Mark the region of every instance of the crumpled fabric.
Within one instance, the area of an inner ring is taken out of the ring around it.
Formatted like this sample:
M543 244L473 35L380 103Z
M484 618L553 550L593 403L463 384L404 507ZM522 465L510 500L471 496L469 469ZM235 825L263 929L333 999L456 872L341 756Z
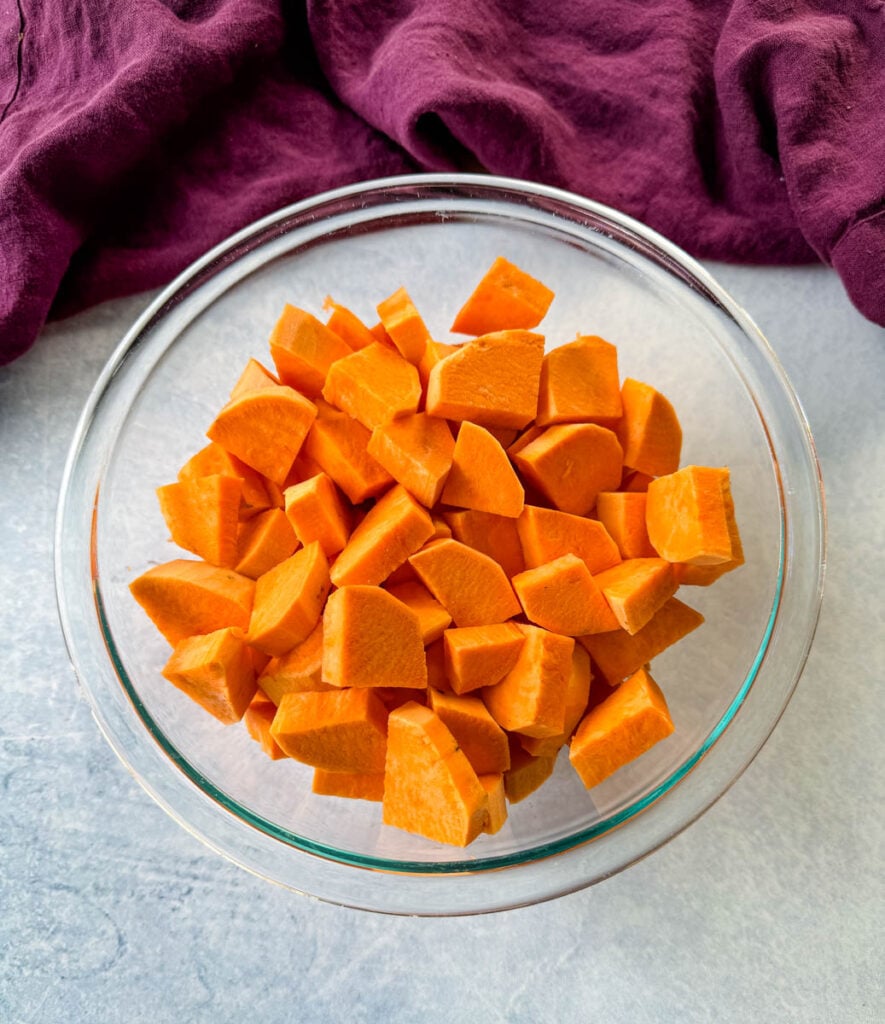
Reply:
M9 362L29 348L46 319L167 282L207 249L261 215L331 187L406 172L475 169L559 186L615 207L647 223L697 257L756 263L828 262L839 272L851 300L868 317L885 326L885 0L484 0L76 0L70 3L12 0L0 9L0 362Z

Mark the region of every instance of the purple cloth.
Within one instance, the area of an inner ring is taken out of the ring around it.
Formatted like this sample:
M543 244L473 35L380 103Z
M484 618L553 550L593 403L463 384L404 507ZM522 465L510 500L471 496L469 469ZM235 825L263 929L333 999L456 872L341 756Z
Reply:
M21 0L0 9L0 363L27 350L47 316L61 316L103 299L159 285L229 233L280 206L336 185L407 171L474 167L565 187L635 215L699 257L765 263L823 260L834 265L859 310L885 325L885 0L444 0L81 0L70 3Z

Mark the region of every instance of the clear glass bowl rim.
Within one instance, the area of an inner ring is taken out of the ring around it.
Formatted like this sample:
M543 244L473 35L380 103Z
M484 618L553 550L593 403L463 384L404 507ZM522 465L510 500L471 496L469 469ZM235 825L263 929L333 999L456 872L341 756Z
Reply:
M133 350L149 335L152 326L202 274L230 262L230 254L273 231L287 233L286 224L322 217L322 212L349 204L358 207L398 195L424 199L443 196L468 199L485 194L526 203L543 202L570 208L629 236L642 250L703 292L730 316L761 355L788 406L811 477L816 481L817 571L809 581L803 636L796 638L789 682L751 746L731 769L728 780L666 834L601 877L622 869L672 838L718 799L754 758L781 716L797 683L813 639L822 593L825 563L825 520L822 483L810 431L802 409L772 349L748 316L699 264L657 233L625 215L587 199L553 188L516 180L483 175L409 175L371 181L333 190L283 208L241 230L195 261L153 301L119 343L90 394L74 436L62 482L56 529L55 559L59 612L69 653L100 728L116 753L141 784L173 817L209 845L241 865L300 891L297 872L282 880L224 841L207 834L137 769L93 687L80 659L83 641L72 622L67 582L71 568L64 557L62 539L71 511L72 480L84 470L80 457L108 388ZM711 751L750 693L777 625L774 611L759 656L727 711L700 749L662 784L624 812L564 840L515 855L434 864L377 860L322 847L284 832L238 805L234 806L207 781L199 779L134 706L153 741L165 746L170 767L186 785L195 785L225 812L235 815L243 829L257 829L297 853L345 870L368 869L378 878L406 871L413 882L448 880L451 886L466 874L486 873L489 880L557 855L557 859L607 835L675 791L674 787ZM104 628L97 579L93 591L97 626L108 649L109 665L133 700L135 694L115 656L112 638ZM574 873L519 903L554 897L600 880ZM512 904L499 894L487 905L428 912L456 913L503 909ZM423 914L420 896L410 909L367 902L368 909ZM310 893L335 902L362 904L321 893ZM784 588L775 605L787 596Z

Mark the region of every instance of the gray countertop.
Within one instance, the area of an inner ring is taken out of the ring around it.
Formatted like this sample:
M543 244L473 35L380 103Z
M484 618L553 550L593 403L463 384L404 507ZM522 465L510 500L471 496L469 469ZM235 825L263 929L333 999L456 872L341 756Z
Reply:
M98 731L67 658L55 607L51 543L58 486L74 423L103 363L149 297L118 300L46 329L30 353L0 373L2 551L0 737L0 1020L12 1024L251 1022L532 1022L878 1022L885 1019L885 745L885 601L885 333L851 308L836 277L825 268L757 269L715 266L709 268L756 320L784 364L812 424L827 490L830 552L826 592L816 641L796 694L770 740L743 776L705 816L654 855L592 889L535 907L482 917L443 920L392 918L325 905L272 886L219 858L167 817L120 765Z

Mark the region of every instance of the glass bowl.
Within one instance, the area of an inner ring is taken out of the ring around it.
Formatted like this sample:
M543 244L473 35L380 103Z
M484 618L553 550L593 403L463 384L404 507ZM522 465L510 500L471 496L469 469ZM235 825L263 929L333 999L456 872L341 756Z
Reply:
M154 301L123 339L94 388L78 426L64 476L57 522L56 575L61 620L72 660L103 734L138 781L182 825L231 860L272 881L324 900L380 912L441 915L499 910L555 897L612 875L666 842L706 810L748 765L770 733L791 696L810 647L820 604L824 562L824 517L819 472L806 420L774 354L748 316L697 263L648 228L606 207L555 189L483 175L428 175L386 179L337 190L288 207L246 228L196 262ZM672 399L684 429L683 464L728 465L747 563L709 588L682 588L679 596L705 615L705 625L656 659L653 668L677 726L672 736L589 792L561 754L553 779L512 810L505 828L462 849L436 844L382 825L379 804L312 795L309 768L293 761L271 762L241 726L223 727L160 677L169 649L127 590L131 580L151 565L175 557L154 494L205 441L203 435L250 355L267 362L269 332L286 301L320 314L327 293L372 323L376 302L405 285L438 341L446 339L453 314L496 255L505 256L545 282L558 296L542 326L549 347L587 332L617 344L621 374L650 382Z

